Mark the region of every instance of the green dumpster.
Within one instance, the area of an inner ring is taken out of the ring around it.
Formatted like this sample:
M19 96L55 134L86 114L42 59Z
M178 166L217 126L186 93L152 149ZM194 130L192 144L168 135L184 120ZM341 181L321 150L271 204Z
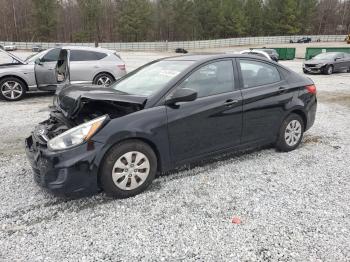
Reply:
M307 60L311 59L315 56L321 53L330 52L341 52L350 53L350 47L318 47L320 48L313 47L309 47L305 49L307 50L306 51L305 58Z
M272 48L276 50L279 55L279 60L291 60L295 59L296 52L296 48Z

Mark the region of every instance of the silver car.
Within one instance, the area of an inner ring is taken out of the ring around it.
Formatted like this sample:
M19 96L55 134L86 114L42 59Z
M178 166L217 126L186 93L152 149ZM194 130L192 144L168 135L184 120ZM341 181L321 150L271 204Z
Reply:
M103 86L107 86L111 84L117 79L125 75L126 71L125 64L118 54L110 50L99 48L68 46L61 46L63 47L52 48L31 56L24 60L19 58L14 55L3 50L0 50L0 60L3 64L0 64L0 97L10 101L16 101L22 99L26 92L36 90L53 91L61 86L69 83L74 84L94 84Z

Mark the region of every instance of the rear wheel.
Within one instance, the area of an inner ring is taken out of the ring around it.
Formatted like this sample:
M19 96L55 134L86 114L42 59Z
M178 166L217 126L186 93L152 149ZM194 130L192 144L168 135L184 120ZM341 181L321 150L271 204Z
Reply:
M100 177L101 179L101 185L106 194L113 197L123 198L131 197L140 193L146 189L151 183L155 177L157 169L157 158L154 152L150 146L138 140L131 140L129 141L122 142L116 145L108 152L102 165Z
M110 74L104 73L100 73L94 78L93 83L93 84L98 85L105 87L107 87L111 85L114 81L114 79Z
M292 151L298 147L302 140L304 131L305 130L304 123L303 119L298 115L293 113L293 114L289 115L283 122L280 128L279 135L276 143L276 147L279 151L286 152Z
M26 87L24 82L17 78L13 77L4 77L0 82L0 97L8 101L17 101L22 99L26 93Z

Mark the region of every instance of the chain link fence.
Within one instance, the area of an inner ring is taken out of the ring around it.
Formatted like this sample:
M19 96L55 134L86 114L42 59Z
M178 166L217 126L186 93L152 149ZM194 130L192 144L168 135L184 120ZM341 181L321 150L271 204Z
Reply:
M190 50L213 48L220 48L237 46L254 45L283 44L290 43L291 41L295 42L305 36L301 35L295 35L293 36L282 36L260 37L229 38L227 39L203 40L193 41L174 41L170 42L166 41L158 42L138 42L116 43L99 43L99 46L103 48L113 49L119 51L166 51L173 50L177 48L182 48ZM32 49L33 46L40 45L45 49L62 45L85 46L95 47L95 43L64 43L42 42L16 42L17 49ZM313 42L319 41L320 42L338 42L343 41L347 37L344 35L311 35L310 37ZM0 42L1 45L7 45L13 42Z

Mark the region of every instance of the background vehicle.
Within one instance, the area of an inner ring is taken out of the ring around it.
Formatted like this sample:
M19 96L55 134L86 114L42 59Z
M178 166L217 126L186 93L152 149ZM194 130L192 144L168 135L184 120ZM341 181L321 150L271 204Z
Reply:
M40 52L46 50L40 45L33 45L32 50L32 52Z
M299 39L295 42L298 43L309 43L313 40L309 37L303 37ZM290 40L290 43L296 43L292 40Z
M321 73L330 75L331 74L335 72L339 72L344 71L350 72L350 54L341 52L329 52L325 53L322 53L318 55L317 55L310 60L305 61L303 64L303 72L306 73Z
M181 53L186 54L189 52L183 48L176 48L175 51L175 53Z
M32 135L26 139L26 152L34 171L36 181L42 186L57 194L65 194L81 192L96 192L100 186L111 196L120 197L129 197L144 191L154 178L157 172L164 172L190 162L206 159L214 154L267 144L274 144L279 151L290 151L296 149L302 140L303 133L313 125L317 108L316 88L311 80L273 62L253 56L229 54L218 55L190 55L161 59L150 63L132 72L109 88L100 89L88 87L67 87L61 91L55 99L50 118L36 127Z
M238 53L242 54L249 55L259 56L265 58L269 60L272 60L268 53L267 53L263 51L252 49L254 50L244 50Z
M273 61L278 62L279 60L279 56L278 52L274 49L264 48L260 48L262 49L252 49L255 51L262 51L268 54Z
M57 87L67 83L67 81L73 84L94 84L103 86L107 86L126 74L125 63L114 51L100 48L78 47L63 46L63 47L52 48L31 56L24 61L12 54L2 51L6 54L8 62L0 66L0 96L5 99L11 101L21 100L27 91L39 90L50 91L54 91ZM62 50L66 50L67 57L64 58L65 61L70 61L67 65L70 71L69 78L62 81L57 82L58 75L56 71L57 65L60 61L60 55ZM11 92L7 92L14 86L17 88Z
M17 47L15 43L13 41L12 43L4 45L4 50L9 51L13 51L17 50Z

